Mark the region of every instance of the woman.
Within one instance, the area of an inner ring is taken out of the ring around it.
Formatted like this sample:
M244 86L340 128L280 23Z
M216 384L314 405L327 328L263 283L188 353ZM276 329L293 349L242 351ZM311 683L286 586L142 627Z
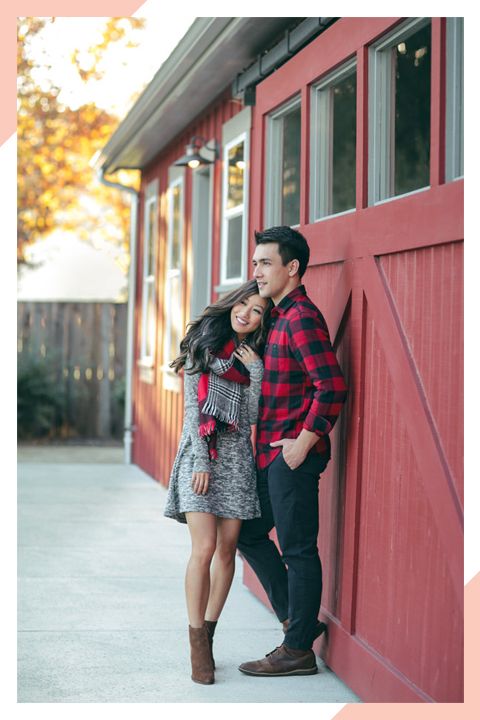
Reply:
M256 423L263 367L260 357L264 346L272 302L259 296L256 281L252 280L205 309L201 317L190 324L186 335L180 345L181 354L171 365L177 373L184 367L184 388L185 406L183 430L170 478L165 515L187 523L191 535L192 551L187 567L185 583L193 681L204 684L214 683L213 634L230 588L234 573L236 548L242 520L260 517L260 507L256 489L256 476L251 439L251 424Z

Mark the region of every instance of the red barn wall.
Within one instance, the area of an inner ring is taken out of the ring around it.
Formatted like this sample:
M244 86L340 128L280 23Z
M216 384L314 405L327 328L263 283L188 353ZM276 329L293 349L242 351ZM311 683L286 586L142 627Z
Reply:
M320 523L319 546L324 568L323 616L329 620L329 642L317 641L316 650L325 652L329 664L364 701L461 702L463 695L463 555L462 534L463 476L462 336L463 258L463 181L443 182L445 109L442 104L444 75L445 20L432 18L431 174L430 188L368 208L367 198L368 146L368 44L392 28L401 18L342 18L257 87L257 100L253 115L250 235L263 224L264 210L266 118L270 112L298 93L302 98L300 229L311 246L311 263L305 277L307 292L324 312L349 388L349 400L333 433L332 460L321 480L319 496ZM308 197L309 165L309 85L346 59L357 56L357 201L355 212L309 224ZM265 603L267 598L251 570L246 565L245 582Z

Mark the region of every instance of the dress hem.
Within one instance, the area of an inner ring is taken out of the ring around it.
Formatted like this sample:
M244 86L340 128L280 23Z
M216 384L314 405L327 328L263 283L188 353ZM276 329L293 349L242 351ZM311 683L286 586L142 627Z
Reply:
M186 509L186 510L175 513L168 514L167 512L164 512L164 517L176 520L181 523L186 524L185 513L192 512L201 512L211 514L217 517L228 519L248 520L260 518L261 517L261 513L254 515L242 516L227 514L219 512L213 512L206 510L201 510L197 508L190 510Z

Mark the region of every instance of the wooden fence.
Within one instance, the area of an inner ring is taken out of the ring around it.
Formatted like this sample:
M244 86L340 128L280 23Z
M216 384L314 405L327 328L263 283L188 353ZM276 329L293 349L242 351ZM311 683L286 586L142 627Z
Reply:
M61 422L49 432L49 437L110 438L121 438L123 434L123 405L125 372L127 305L122 304L95 302L19 302L17 316L19 369L38 362L47 367L55 379L63 407L60 413Z

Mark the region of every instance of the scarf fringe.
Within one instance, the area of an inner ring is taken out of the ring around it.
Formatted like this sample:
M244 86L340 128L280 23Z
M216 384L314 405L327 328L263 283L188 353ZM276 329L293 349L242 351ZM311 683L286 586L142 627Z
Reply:
M233 426L238 430L238 419L233 417L212 402L207 400L202 409L202 413L208 415L212 415L220 421Z
M199 433L201 437L207 437L211 435L215 430L215 424L214 420L211 420L206 423L201 425L199 428Z

